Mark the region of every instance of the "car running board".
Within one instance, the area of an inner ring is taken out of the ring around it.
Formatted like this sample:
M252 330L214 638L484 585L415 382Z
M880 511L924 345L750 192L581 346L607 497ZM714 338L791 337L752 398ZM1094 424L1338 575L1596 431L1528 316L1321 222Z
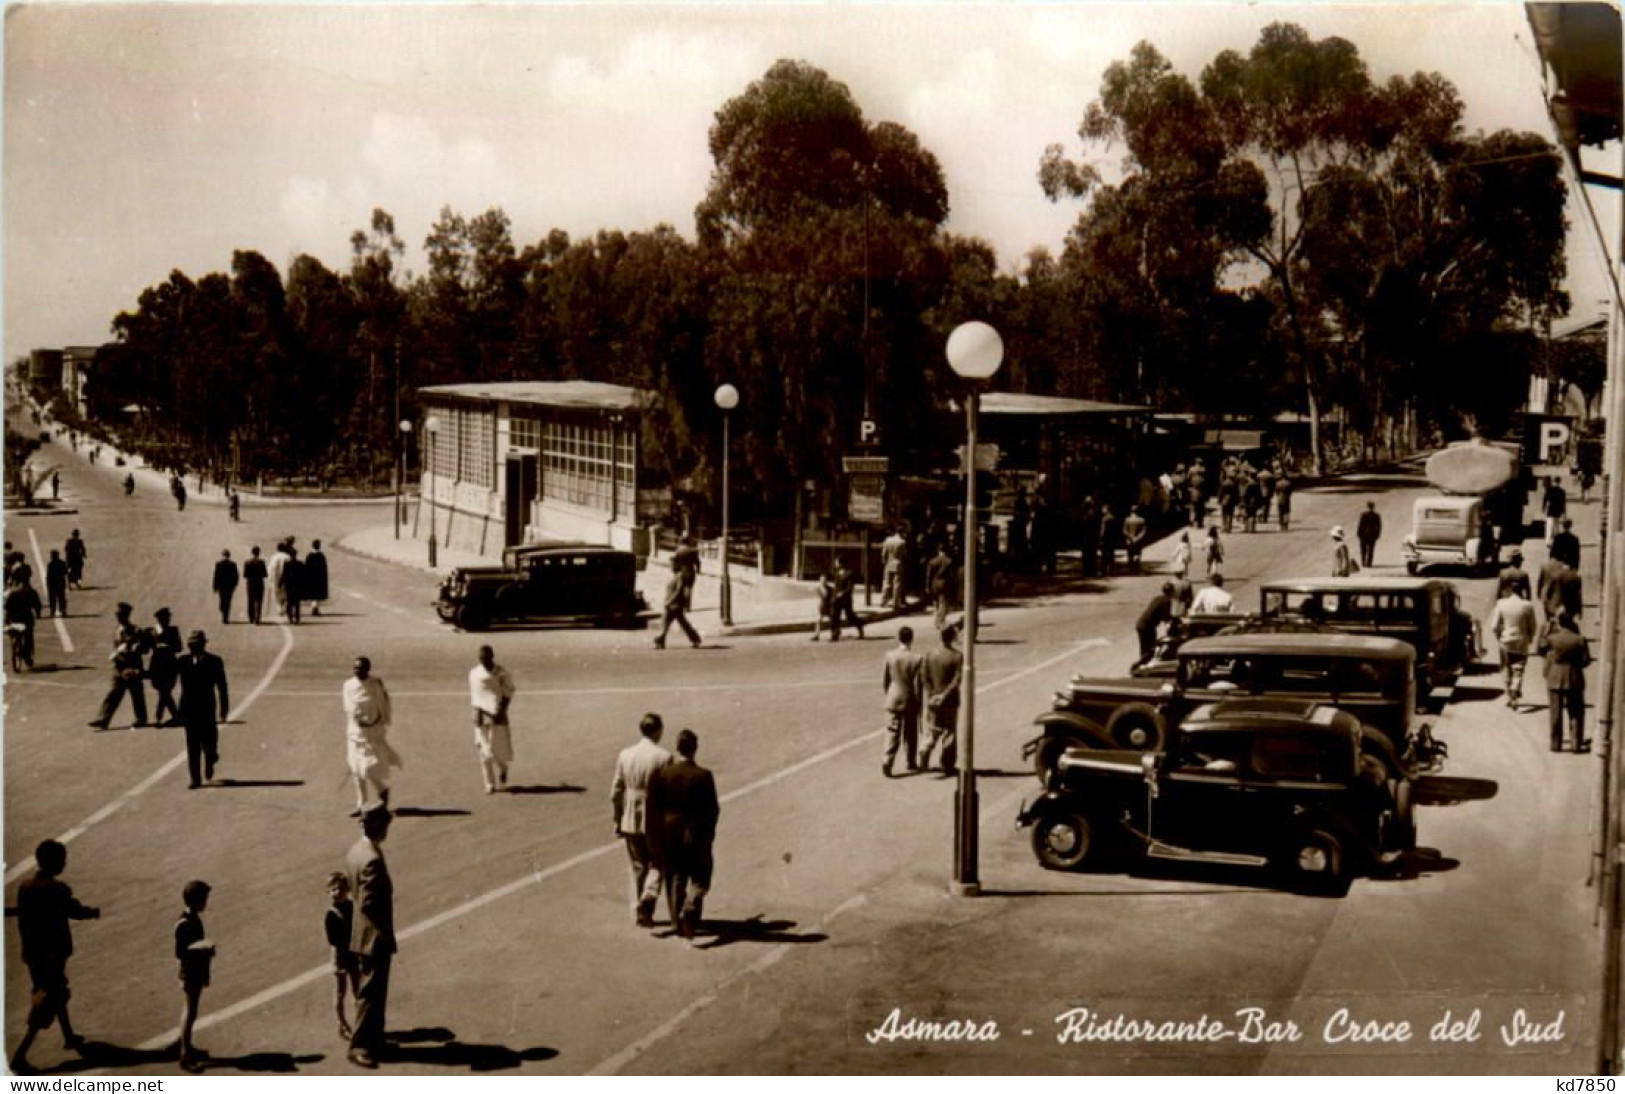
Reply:
M1147 845L1147 857L1165 860L1236 866L1263 867L1269 865L1269 860L1262 856L1214 851L1201 851L1179 847L1154 840Z

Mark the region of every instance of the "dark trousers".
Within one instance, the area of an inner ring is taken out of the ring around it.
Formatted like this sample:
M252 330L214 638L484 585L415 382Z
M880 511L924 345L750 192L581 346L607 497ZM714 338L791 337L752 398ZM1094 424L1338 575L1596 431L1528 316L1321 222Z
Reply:
M1136 631L1139 647L1139 663L1143 664L1152 660L1155 650L1157 635L1157 630L1153 627L1148 629L1140 629Z
M1549 689L1549 720L1551 744L1554 749L1562 747L1564 740L1564 714L1566 713L1571 724L1576 748L1587 743L1584 729L1585 697L1584 688L1567 688L1563 689Z
M218 591L219 608L223 624L228 623L236 586Z
M49 586L47 591L48 595L48 607L52 616L67 616L66 585L61 586Z
M246 595L247 599L246 607L248 622L254 624L260 623L262 617L265 587L263 582L248 582Z
M140 678L126 679L115 673L110 689L104 698L95 720L104 726L110 723L125 693L128 692L137 724L147 723L147 711L143 686Z
M668 607L664 613L661 631L656 640L657 644L664 645L668 632L674 622L678 624L693 645L697 646L701 645L701 637L688 621L684 607Z
M914 710L889 712L888 739L884 760L885 771L890 772L900 748L904 749L909 770L918 769L918 713Z
M70 1030L65 1009L70 995L65 969L67 959L51 957L26 961L31 977L31 990L28 1028L33 1031L43 1030L60 1021L65 1037Z
M166 724L166 711L168 721L180 720L180 713L173 694L176 681L173 676L161 680L155 679L151 681L155 698L153 714L155 723Z
M1359 540L1361 566L1368 569L1374 565L1374 555L1376 539L1363 539Z
M374 955L355 954L357 970L355 1023L350 1041L351 1051L363 1051L376 1057L385 1046L386 1012L392 954Z
M858 631L860 639L863 635L863 623L855 613L852 593L846 593L835 598L833 611L830 619L832 638L838 641L843 624L849 624Z
M185 733L188 768L191 784L200 784L204 777L212 778L213 769L218 760L218 725L212 718L206 721L189 719L185 724Z
M703 902L711 887L714 864L710 839L686 831L667 852L667 867L664 886L668 910L674 929L684 936L690 936L703 913Z

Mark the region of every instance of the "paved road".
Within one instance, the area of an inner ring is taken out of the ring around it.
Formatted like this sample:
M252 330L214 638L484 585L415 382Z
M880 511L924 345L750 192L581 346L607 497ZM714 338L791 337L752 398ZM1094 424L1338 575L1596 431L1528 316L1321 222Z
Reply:
M1359 882L1343 901L1278 893L1246 875L1059 875L1040 871L1010 820L1035 783L1018 758L1031 718L1070 672L1119 672L1132 657L1131 623L1157 578L1115 579L990 608L978 654L984 899L946 897L952 782L931 777L880 778L879 661L898 623L872 628L870 641L812 645L801 635L731 638L702 650L652 651L645 633L515 630L490 639L517 679L515 792L484 796L468 725L465 675L478 642L433 621L429 575L334 554L335 601L301 626L220 627L207 587L213 557L297 534L301 547L377 521L376 512L335 506L248 511L238 526L213 507L177 512L167 495L120 496L112 473L78 461L63 471L77 516L8 520L7 538L48 549L78 525L92 544L87 590L71 597L66 646L48 620L40 629L41 672L7 682L4 850L11 884L40 837L72 833L67 881L106 918L78 926L73 974L75 1024L106 1047L94 1062L123 1071L172 1071L155 1051L172 1036L178 1000L168 940L184 882L198 876L215 886L207 923L221 950L199 1037L222 1071L349 1072L334 1026L321 926L325 878L354 837L337 691L354 655L368 654L396 697L400 816L387 845L405 934L389 1013L404 1071L1342 1071L1571 1071L1589 1066L1596 939L1590 927L1587 834L1595 761L1545 753L1541 715L1510 716L1482 676L1438 725L1452 747L1450 805L1424 809L1415 878ZM633 928L606 796L614 757L647 709L695 730L724 795L712 937L698 950ZM130 600L142 621L167 604L184 631L202 625L228 664L240 717L222 732L221 786L187 792L179 729L94 732L85 726L102 691L113 602ZM1377 498L1390 528L1377 562L1394 565L1415 482L1376 480L1300 494L1295 532L1231 537L1228 569L1244 604L1259 577L1326 572L1326 529ZM1173 1020L1253 1006L1299 1021L1305 1039L1275 1046L1055 1045L1056 1015L1079 1006ZM1001 1040L970 1044L869 1043L865 1036L891 1013L998 1021ZM1418 1021L1416 1040L1327 1056L1323 1022L1344 1003L1361 1015ZM1544 1023L1563 1010L1562 1041L1506 1049L1495 1030L1519 1006ZM1450 1047L1417 1043L1442 1009L1483 1011L1479 1042ZM8 932L6 1032L16 1041L26 988ZM80 1069L48 1036L34 1051L39 1065ZM1488 609L1486 583L1467 583L1475 611Z

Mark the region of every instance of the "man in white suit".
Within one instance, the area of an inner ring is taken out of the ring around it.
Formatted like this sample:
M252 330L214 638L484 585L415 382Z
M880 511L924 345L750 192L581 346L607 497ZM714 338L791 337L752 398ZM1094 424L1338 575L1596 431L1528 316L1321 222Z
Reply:
M637 925L646 928L653 927L653 913L661 888L661 872L653 851L648 829L647 796L650 779L655 772L671 761L671 753L658 745L664 728L659 714L647 713L640 722L641 739L618 754L612 791L612 803L616 835L625 840L631 869L633 908Z

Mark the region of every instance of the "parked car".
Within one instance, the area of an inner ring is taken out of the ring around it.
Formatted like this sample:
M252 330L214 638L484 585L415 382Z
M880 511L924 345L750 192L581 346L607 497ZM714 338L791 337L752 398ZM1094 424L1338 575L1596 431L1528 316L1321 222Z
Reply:
M1068 871L1126 860L1157 859L1277 870L1305 888L1342 893L1351 877L1417 845L1410 778L1390 776L1364 745L1370 733L1354 715L1312 701L1231 700L1197 707L1169 738L1166 751L1071 749L1059 758L1059 784L1019 812L1017 825L1032 828L1032 849L1041 866Z
M1413 727L1416 683L1412 647L1396 639L1334 634L1247 634L1190 640L1178 649L1176 674L1170 679L1139 677L1096 679L1076 677L1053 697L1052 708L1034 719L1043 731L1023 748L1044 784L1053 783L1060 757L1070 748L1162 750L1170 731L1198 706L1227 699L1259 696L1314 701L1348 711L1378 733L1370 747L1393 775L1437 766L1446 751L1426 727Z
M483 630L495 623L530 622L625 627L645 627L651 614L642 595L636 591L636 558L633 553L604 546L579 543L525 545L505 549L501 565L456 568L443 582L435 606L440 619L471 631Z
M1402 555L1407 573L1415 575L1426 565L1441 564L1454 565L1476 572L1481 566L1480 535L1485 504L1479 497L1431 496L1417 499L1414 503L1411 534L1402 541Z
M1132 666L1129 672L1135 677L1173 678L1177 671L1177 651L1185 642L1195 638L1260 633L1287 634L1337 633L1336 629L1300 617L1278 615L1267 617L1257 614L1206 613L1186 615L1172 621L1163 637L1158 640L1151 659Z
M1413 577L1386 577L1364 574L1343 578L1318 578L1266 583L1260 588L1261 612L1266 617L1299 617L1342 633L1392 637L1407 642L1415 652L1419 685L1426 690L1450 682L1480 656L1480 636L1477 621L1463 609L1460 595L1452 581Z

